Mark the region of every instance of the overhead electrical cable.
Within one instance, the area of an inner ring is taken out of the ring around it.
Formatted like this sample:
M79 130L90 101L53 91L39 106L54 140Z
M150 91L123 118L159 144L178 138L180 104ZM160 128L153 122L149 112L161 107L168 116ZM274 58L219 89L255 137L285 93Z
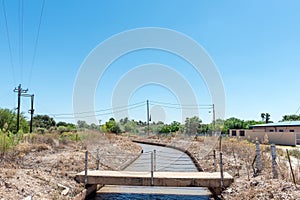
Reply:
M213 105L208 105L210 104L204 105L205 104L201 105L200 104L196 105L188 105L180 104L168 103L153 101L152 102L151 100L150 105L157 106L161 106L166 108L181 109L188 109L186 110L192 109L190 110L195 109L209 109L213 108Z
M122 112L129 110L131 110L141 107L145 106L143 105L137 105L135 106L126 108L118 110L113 110L109 112L95 114L91 115L86 115L78 117L80 118L87 118L99 116L103 116L110 115ZM72 119L75 117L62 116L58 116L54 114L48 114L58 119Z
M43 12L44 12L45 0L43 0L42 5L42 6L39 18L38 27L37 34L35 39L34 48L33 56L30 69L29 72L29 77L28 84L29 86L31 82L32 72L34 67L36 55L37 53L37 48L39 39L40 31L41 24L42 20Z
M18 10L19 24L19 57L20 73L20 81L23 82L23 28L24 22L23 18L24 8L24 2L23 0L19 0Z
M15 71L14 66L12 52L11 42L9 32L7 18L7 14L6 9L5 2L6 1L2 0L3 14L4 14L5 26L7 38L9 50L10 60L12 73L13 75L13 82L16 83Z
M151 101L149 102L153 104L152 105L158 104L161 105L175 106L188 107L213 107L213 104L185 104L171 103L156 101Z
M103 109L91 111L78 112L74 113L61 113L53 114L51 115L60 116L64 116L78 114L78 115L83 114L95 113L104 112L112 110L120 109L129 108L133 106L140 105L145 105L145 102L136 102L138 103L134 103L129 105L122 106L118 106L116 107Z

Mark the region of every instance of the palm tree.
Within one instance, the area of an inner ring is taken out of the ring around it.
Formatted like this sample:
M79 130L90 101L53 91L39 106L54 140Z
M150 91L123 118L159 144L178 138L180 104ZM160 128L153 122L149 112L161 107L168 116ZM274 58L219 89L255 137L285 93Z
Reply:
M262 122L263 121L265 121L265 123L269 123L270 119L270 114L268 113L261 113Z
M263 121L265 121L266 114L265 113L261 113L262 122Z
M269 123L270 118L270 114L269 113L265 113L265 117L266 123Z

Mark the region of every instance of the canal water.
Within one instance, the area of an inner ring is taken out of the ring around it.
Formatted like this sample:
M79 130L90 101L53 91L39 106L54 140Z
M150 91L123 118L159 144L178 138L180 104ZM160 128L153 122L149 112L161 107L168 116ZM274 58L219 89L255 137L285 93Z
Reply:
M158 187L154 186L150 187L142 186L113 186L109 185L100 189L97 194L94 200L123 200L127 199L144 200L153 200L151 199L160 200L170 200L181 199L194 200L198 199L203 200L210 199L211 192L207 188L195 187ZM178 150L170 148L157 146L153 145L139 144L143 149L143 152L141 156L124 170L127 171L151 171L151 154L155 149L154 160L154 165L155 171L176 171L180 172L189 171L198 171L193 162L188 155Z

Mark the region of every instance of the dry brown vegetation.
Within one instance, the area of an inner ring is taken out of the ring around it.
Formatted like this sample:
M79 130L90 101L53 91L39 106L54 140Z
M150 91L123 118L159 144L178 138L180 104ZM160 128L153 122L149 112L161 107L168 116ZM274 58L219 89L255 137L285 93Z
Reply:
M97 132L85 132L78 135L66 135L62 138L60 134L35 134L24 136L22 141L17 145L2 153L0 160L0 195L1 199L23 199L27 197L29 199L71 199L83 189L83 185L77 184L74 180L75 174L84 170L84 161L85 151L89 150L89 169L96 169L96 149L99 148L100 164L100 169L109 169L118 170L125 164L136 158L140 154L141 148L122 136L117 136L113 134L104 134ZM110 156L104 156L108 154L111 155L118 155L118 157ZM81 140L77 140L71 139L77 137Z
M263 170L258 176L254 176L252 165L255 155L255 145L252 143L245 140L226 138L222 138L223 169L234 177L235 181L230 187L224 190L220 198L225 199L291 199L300 199L300 164L299 157L292 157L292 165L296 182L296 186L293 182L286 153L281 147L277 146L277 160L278 179L273 179L270 145L260 145ZM214 137L199 137L192 140L186 141L179 137L164 137L152 136L148 138L136 138L139 140L160 143L187 149L196 159L199 163L202 169L210 172L214 171L214 161L212 151L215 148L217 157L216 166L217 171L219 171L219 141ZM300 151L294 150L296 155Z

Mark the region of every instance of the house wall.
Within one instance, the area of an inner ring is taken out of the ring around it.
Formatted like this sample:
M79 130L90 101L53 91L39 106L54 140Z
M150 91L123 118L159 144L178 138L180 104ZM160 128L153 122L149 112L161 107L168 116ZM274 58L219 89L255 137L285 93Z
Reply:
M273 143L273 144L288 145L295 146L296 144L296 136L299 137L300 133L292 132L268 132L262 131L260 128L259 130L255 129L250 130L236 129L232 129L234 130L230 130L230 137L239 137L241 138L253 140L253 141L257 139L256 138L261 142L263 141L266 135L268 136L268 140L270 144ZM241 130L242 131L244 131L245 135L243 136L240 135ZM233 131L236 131L236 135L232 134L235 132Z
M288 132L292 131L296 132L300 132L300 127L298 126L291 126L283 127L285 126L281 126L277 127L253 127L252 131L253 130L255 130L257 132L273 132L271 131L276 132Z

